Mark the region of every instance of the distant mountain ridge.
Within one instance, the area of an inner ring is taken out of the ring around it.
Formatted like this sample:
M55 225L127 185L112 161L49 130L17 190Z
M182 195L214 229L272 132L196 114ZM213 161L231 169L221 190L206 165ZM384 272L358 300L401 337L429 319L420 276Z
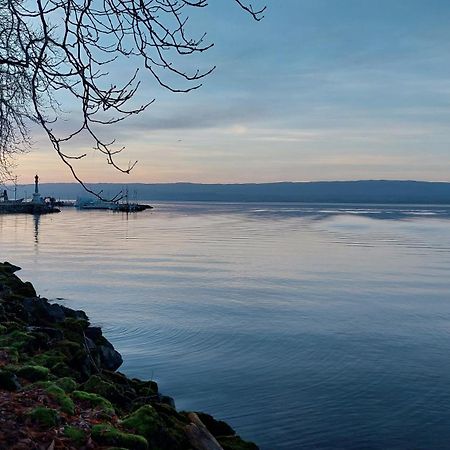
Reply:
M450 183L440 182L373 180L355 181L288 182L249 184L214 184L174 183L154 184L132 183L128 184L108 183L87 184L90 188L97 192L102 191L103 196L113 196L122 190L127 189L131 198L139 200L158 201L196 201L219 202L299 202L322 203L372 203L436 204L450 204ZM76 183L44 183L40 185L40 193L63 199L74 199L80 196L88 196L82 187ZM18 196L22 197L26 195L30 196L35 187L31 184L18 186Z

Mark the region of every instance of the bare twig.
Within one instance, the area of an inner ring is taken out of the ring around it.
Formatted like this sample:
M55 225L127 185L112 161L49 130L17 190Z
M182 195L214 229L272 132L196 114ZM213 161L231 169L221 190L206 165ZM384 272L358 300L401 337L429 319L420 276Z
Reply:
M99 134L100 126L115 124L146 109L155 99L136 105L135 99L140 85L140 70L135 70L124 83L118 84L119 77L111 75L119 70L123 76L123 67L138 67L150 74L158 84L169 91L186 93L199 88L203 78L210 74L216 67L190 70L183 64L186 56L207 51L211 46L204 33L197 37L189 36L189 11L208 6L205 0L0 0L0 181L10 177L11 157L29 149L28 124L35 123L42 127L56 152L75 178L90 192L78 175L74 164L87 154L69 154L63 147L70 140L81 134L87 135L91 140L93 149L103 155L108 163L122 173L130 173L137 162L131 162L125 168L116 163L116 157L124 148L115 148L114 141L106 142ZM81 111L81 121L74 130L61 134L57 132L58 118L61 112L58 100L60 93L71 98L71 103ZM232 0L257 20L261 20L266 7L255 8L243 0Z

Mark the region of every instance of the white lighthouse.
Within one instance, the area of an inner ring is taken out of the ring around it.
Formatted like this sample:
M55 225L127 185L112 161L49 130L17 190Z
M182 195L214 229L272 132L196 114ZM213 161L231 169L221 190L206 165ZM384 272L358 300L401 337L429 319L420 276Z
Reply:
M33 194L32 202L38 204L42 204L43 202L43 200L39 192L39 188L38 186L39 182L39 178L37 174L35 176L35 190Z

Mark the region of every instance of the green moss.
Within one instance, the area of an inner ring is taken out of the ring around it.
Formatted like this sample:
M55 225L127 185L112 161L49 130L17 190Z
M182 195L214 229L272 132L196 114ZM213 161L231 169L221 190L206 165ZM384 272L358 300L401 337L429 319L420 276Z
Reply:
M95 393L104 397L113 402L117 400L120 395L119 391L115 385L103 379L97 375L92 375L82 386L84 391L89 392Z
M139 434L147 438L151 438L154 433L158 427L159 423L159 418L158 414L155 410L151 405L144 405L123 420L121 424L124 428L136 431Z
M53 367L57 364L65 361L66 359L65 355L58 350L53 349L46 352L33 356L32 360L34 363L51 369Z
M50 397L56 401L61 408L62 411L73 416L75 407L73 402L71 398L67 395L65 391L54 382L50 381L38 381L26 387L26 390L31 390L37 388L43 389Z
M73 416L75 408L74 404L71 398L67 396L64 390L59 387L55 384L52 384L45 389L45 390L60 406L62 411Z
M1 325L0 326L0 335L2 335L6 334L8 330L5 326Z
M32 346L35 339L31 334L19 330L15 330L10 333L0 336L0 347L11 347L15 349L20 352L28 350Z
M101 409L106 413L113 415L115 412L113 407L111 403L106 399L99 395L93 393L89 393L84 391L77 391L72 392L72 397L73 399L89 403L93 407L97 407Z
M17 370L17 375L30 381L37 381L44 380L48 379L49 373L49 369L45 367L38 365L27 365L22 367Z
M66 393L70 393L74 391L77 387L77 384L73 378L69 377L64 377L56 380L55 379L55 384L65 391Z
M64 436L68 438L78 446L81 446L86 442L87 438L85 431L79 428L72 426L66 426L63 432Z
M144 437L132 434L122 432L107 424L101 424L93 426L92 430L92 438L98 443L102 445L115 446L133 450L147 450L149 446L147 441Z
M29 412L29 416L34 422L38 423L41 427L46 428L51 428L59 424L59 416L57 411L53 409L44 407L38 407Z
M75 375L75 372L78 376L78 372L71 368L66 364L62 362L61 362L51 367L51 369L52 373L56 375L58 377L70 377Z

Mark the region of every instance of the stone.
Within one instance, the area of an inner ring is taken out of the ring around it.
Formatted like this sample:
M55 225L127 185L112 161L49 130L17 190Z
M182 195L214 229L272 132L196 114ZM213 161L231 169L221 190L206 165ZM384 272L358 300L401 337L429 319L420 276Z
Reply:
M81 320L88 321L88 317L84 311L80 310L74 310L70 308L60 305L59 305L64 313L66 317L77 319Z
M66 317L63 310L61 306L57 304L50 304L46 299L39 297L27 297L23 299L22 304L24 310L28 313L30 320L34 323L39 323L43 320L55 323L64 321L65 317Z
M15 373L11 372L7 370L0 370L0 388L3 389L10 391L16 391L21 389L22 387Z
M102 338L102 331L100 327L94 326L89 326L85 331L85 336L93 340L93 341L97 341L101 336Z
M153 395L149 396L149 398L151 402L164 404L170 406L171 408L175 408L175 402L173 398L169 396L157 393Z
M0 271L1 271L12 274L18 271L22 270L21 267L13 265L12 264L8 262L3 262L5 263L0 263Z
M100 360L101 367L108 370L113 371L118 369L122 365L123 361L122 357L119 352L116 351L112 345L108 342L109 345L101 345L97 346L97 350Z
M62 330L56 328L39 326L29 326L28 328L27 326L27 331L42 333L43 333L49 336L49 338L55 341L60 341L64 339L64 334Z
M96 350L97 347L95 343L91 338L87 337L85 337L85 343L88 350L91 351Z
M208 414L197 412L196 414L203 423L207 428L215 437L222 436L233 436L237 433L225 422L217 420L212 416Z

